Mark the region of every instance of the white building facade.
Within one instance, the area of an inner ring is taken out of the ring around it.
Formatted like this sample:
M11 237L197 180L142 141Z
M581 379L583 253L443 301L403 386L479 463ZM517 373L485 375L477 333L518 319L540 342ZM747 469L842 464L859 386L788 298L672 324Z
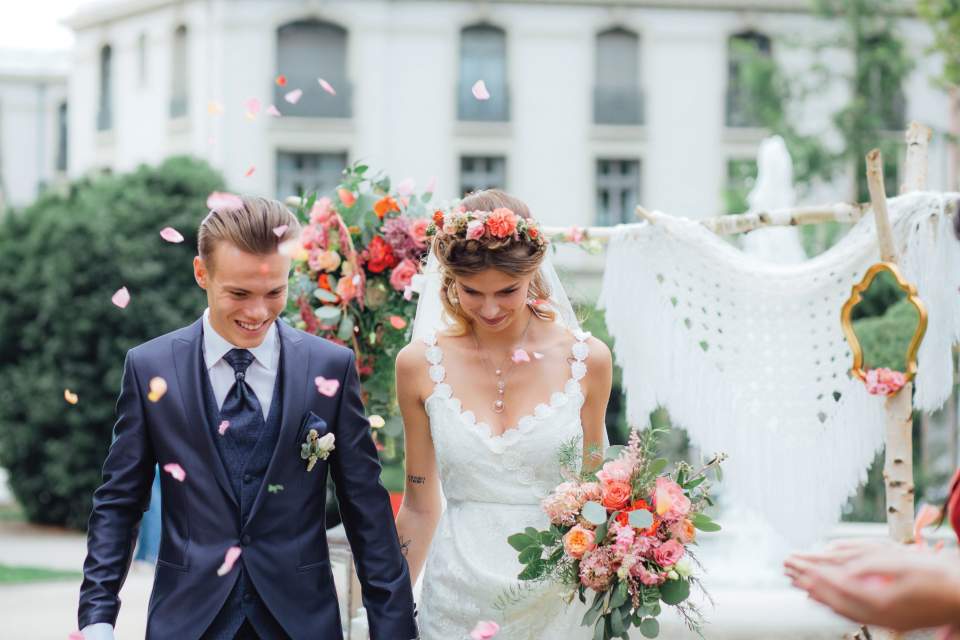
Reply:
M607 224L633 220L634 203L693 218L721 214L731 161L754 158L764 132L741 120L731 93L731 40L738 37L759 40L787 72L804 73L813 63L809 49L784 43L823 36L824 22L811 17L807 0L563 1L269 0L118 0L84 8L68 22L76 34L69 85L69 172L72 177L99 170L123 171L179 153L200 156L222 171L233 190L280 197L334 184L344 163L360 160L397 178L414 177L420 186L436 175L439 199L453 198L472 188L500 186L523 198L546 224ZM948 127L947 97L930 82L941 62L926 53L931 37L926 24L906 16L898 25L917 64L905 88L905 120L917 119L942 132ZM845 88L835 85L807 104L797 120L804 131L826 131L830 114L844 101ZM931 149L930 186L947 187L947 159L941 135ZM847 200L847 186L827 186L814 195L820 201ZM492 97L478 102L469 91L474 82L483 79ZM825 62L836 69L851 65L839 52ZM283 100L284 93L300 88L304 97L295 105ZM338 92L335 97L322 90L317 79L325 78ZM260 101L261 111L248 115L250 98ZM271 103L283 114L279 119L264 112Z
M69 61L67 52L47 52L12 50L0 50L0 213L6 206L18 208L31 204L46 188L64 180L67 170L67 129L68 113L66 80Z

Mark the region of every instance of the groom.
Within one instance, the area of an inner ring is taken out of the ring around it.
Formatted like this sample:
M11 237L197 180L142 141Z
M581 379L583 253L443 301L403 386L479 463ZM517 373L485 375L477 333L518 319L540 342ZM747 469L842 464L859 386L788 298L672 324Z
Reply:
M326 540L324 519L327 473L332 475L346 532L353 552L372 640L405 640L417 637L409 573L400 549L388 495L379 481L381 469L362 404L353 351L291 328L277 318L285 308L291 259L278 251L279 244L296 236L300 225L280 202L243 196L242 207L212 210L200 225L194 269L197 284L206 291L209 308L195 323L129 350L125 363L113 441L103 467L103 483L94 494L79 610L79 625L86 640L111 638L121 602L118 597L128 569L141 517L148 504L156 463L162 468L162 533L145 637L160 640L282 639L341 640L343 635ZM328 444L313 461L301 460L301 446L315 431ZM232 568L225 558L231 547L241 552Z

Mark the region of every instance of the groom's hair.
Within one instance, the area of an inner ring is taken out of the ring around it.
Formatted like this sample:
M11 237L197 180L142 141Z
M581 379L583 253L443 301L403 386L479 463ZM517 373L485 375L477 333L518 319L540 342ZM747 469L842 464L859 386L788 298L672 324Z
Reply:
M245 252L257 255L266 255L276 252L280 244L298 237L300 232L300 225L295 215L288 210L284 204L278 201L261 197L244 195L238 197L243 206L237 207L221 206L209 212L200 225L198 235L198 250L208 269L212 269L212 258L219 243L227 242Z

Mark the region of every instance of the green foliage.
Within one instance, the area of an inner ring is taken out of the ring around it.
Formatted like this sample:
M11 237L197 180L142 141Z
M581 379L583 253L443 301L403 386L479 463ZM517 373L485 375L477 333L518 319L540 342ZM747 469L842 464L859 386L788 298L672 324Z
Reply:
M196 228L206 212L205 199L211 191L222 188L222 178L201 161L174 157L156 168L141 167L129 175L81 180L71 185L66 195L48 194L21 213L0 220L0 298L8 302L0 307L0 464L9 470L11 487L30 521L84 528L90 511L92 493L100 482L100 469L110 443L124 354L135 345L189 323L197 317L206 304L193 279L191 264L196 244ZM123 285L129 289L132 301L125 310L111 304L111 295ZM178 229L185 237L183 244L168 244L158 234L165 225ZM79 394L79 403L72 406L63 401L65 387Z
M945 85L960 86L960 3L956 0L919 0L917 7L918 14L930 25L934 35L934 41L932 50L941 53L944 59L944 67L941 79Z

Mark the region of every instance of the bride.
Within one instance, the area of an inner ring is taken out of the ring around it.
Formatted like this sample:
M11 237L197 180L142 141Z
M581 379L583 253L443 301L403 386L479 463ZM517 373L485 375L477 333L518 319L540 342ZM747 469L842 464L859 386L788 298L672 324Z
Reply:
M521 567L506 538L530 525L542 530L549 525L539 503L561 480L557 453L561 445L575 440L584 448L584 465L599 466L605 436L604 417L611 388L612 360L607 346L580 330L570 304L547 257L548 246L524 203L496 189L468 195L455 212L436 214L426 288L421 293L412 342L401 351L396 361L397 393L405 429L406 490L396 523L414 582L423 574L418 618L423 640L459 640L467 637L479 620L493 620L502 626L497 639L586 638L590 632L579 625L584 611L577 601L569 608L550 584L536 583L516 588Z

